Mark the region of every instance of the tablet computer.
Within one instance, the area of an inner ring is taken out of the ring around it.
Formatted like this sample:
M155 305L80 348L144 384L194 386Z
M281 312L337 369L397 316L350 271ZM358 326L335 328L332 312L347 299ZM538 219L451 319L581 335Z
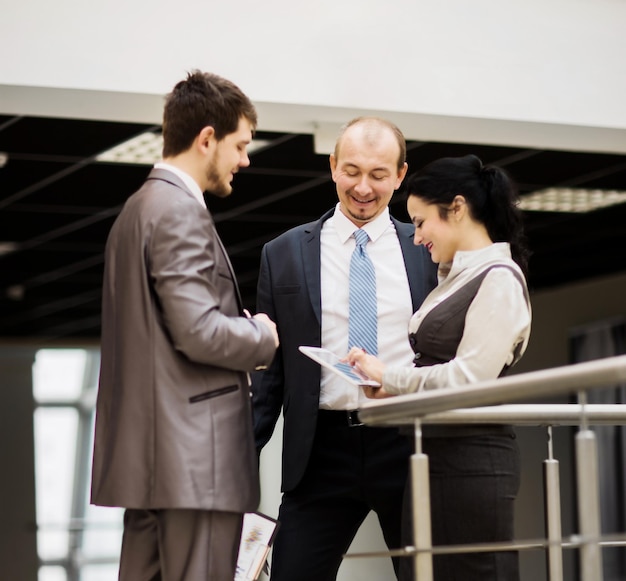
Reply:
M360 373L354 368L347 363L341 361L341 358L332 352L323 348L308 346L299 346L299 350L304 354L325 368L336 374L355 386L362 386L379 387L382 385Z

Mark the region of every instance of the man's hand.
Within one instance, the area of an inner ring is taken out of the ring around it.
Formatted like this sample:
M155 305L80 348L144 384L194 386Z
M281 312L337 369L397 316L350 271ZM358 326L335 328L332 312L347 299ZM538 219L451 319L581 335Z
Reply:
M264 324L269 328L272 333L275 342L275 346L278 347L280 342L279 343L279 338L277 330L276 325L265 313L256 313L252 318Z

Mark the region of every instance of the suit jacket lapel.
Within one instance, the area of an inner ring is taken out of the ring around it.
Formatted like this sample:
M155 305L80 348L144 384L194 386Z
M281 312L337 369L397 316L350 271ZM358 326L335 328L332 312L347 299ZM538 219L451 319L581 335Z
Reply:
M394 224L399 239L411 294L414 312L419 308L424 298L422 290L423 288L423 282L421 279L426 273L419 274L417 260L411 258L411 256L415 257L415 249L413 241L414 234L412 228L408 231L405 223L402 223L392 217L391 219Z
M243 303L237 281L235 273L228 255L218 234L215 227L215 225L213 222L213 228L215 233L215 237L218 244L221 250L224 259L228 267L231 277L234 288L238 306L239 311L243 314Z
M305 282L314 312L321 327L321 307L320 240L323 223L334 213L334 209L325 214L309 228L305 229L301 244L301 248L305 277ZM423 285L416 260L411 260L411 255L415 256L415 250L413 242L413 228L407 228L407 224L400 222L391 216L399 239L407 274L414 311L418 308L424 298L422 290Z
M301 241L301 248L306 287L310 298L313 310L321 328L321 245L320 247L321 230L324 222L334 213L334 209L324 214L317 222L313 223L311 228L306 228Z
M211 212L207 206L207 211L211 221L215 238L217 242L223 258L228 267L233 285L235 289L235 293L239 311L243 314L243 304L234 270L230 260L217 231ZM183 181L179 179L177 175L164 169L152 169L147 179L159 179L167 182L174 186L183 190L189 195L195 198L185 185Z

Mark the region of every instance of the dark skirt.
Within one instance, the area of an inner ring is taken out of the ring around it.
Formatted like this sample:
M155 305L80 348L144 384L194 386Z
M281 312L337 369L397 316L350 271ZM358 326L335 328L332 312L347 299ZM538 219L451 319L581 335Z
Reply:
M457 437L428 437L423 439L423 451L429 459L432 533L432 546L512 541L514 537L514 503L520 484L520 457L518 445L512 429L505 432ZM433 556L434 581L519 581L518 553L513 551ZM410 486L406 487L403 515L403 545L412 545L411 505ZM413 558L402 558L400 581L413 581Z

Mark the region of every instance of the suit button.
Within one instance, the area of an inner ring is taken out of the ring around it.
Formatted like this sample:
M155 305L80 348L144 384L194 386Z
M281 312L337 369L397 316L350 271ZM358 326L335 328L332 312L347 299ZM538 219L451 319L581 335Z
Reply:
M413 359L414 364L417 364L419 360L422 356L422 355L420 352L416 352Z

